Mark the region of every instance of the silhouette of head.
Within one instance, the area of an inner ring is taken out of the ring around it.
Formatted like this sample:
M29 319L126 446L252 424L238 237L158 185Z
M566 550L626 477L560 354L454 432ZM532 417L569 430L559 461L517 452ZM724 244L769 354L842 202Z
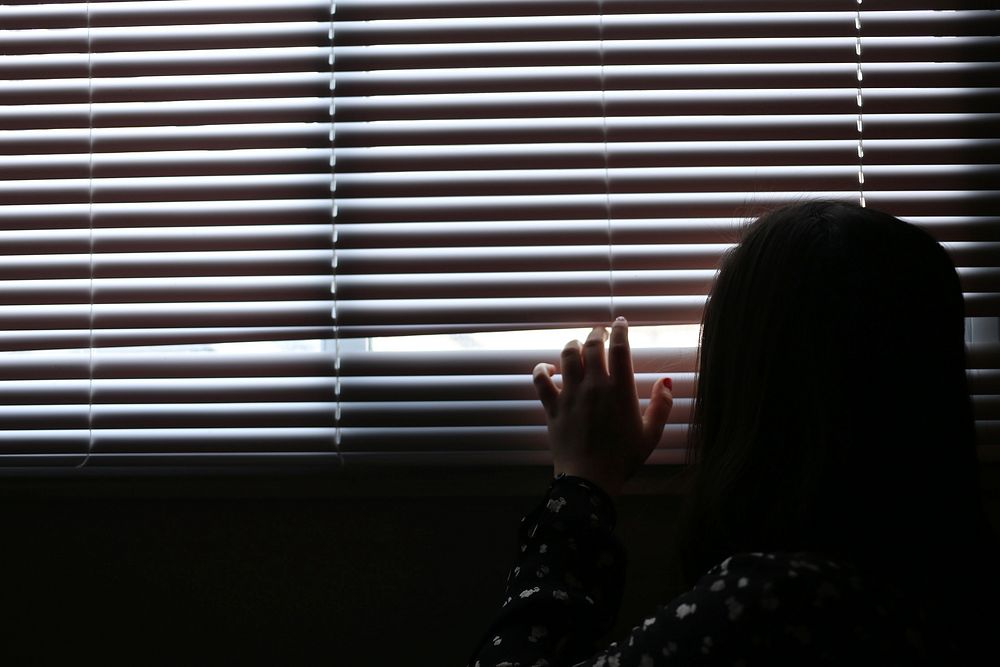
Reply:
M948 551L974 543L982 521L972 414L965 367L963 295L955 268L943 248L922 230L885 213L841 202L813 201L776 209L748 226L740 243L725 256L704 314L696 399L690 435L689 495L681 527L680 558L685 577L692 580L719 559L738 551L815 551L848 559L863 569L885 570L894 559L909 558L915 572L931 561L950 562Z

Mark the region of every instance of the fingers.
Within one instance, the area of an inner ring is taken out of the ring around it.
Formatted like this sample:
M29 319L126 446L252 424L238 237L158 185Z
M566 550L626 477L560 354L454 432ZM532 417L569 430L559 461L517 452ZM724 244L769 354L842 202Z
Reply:
M628 328L627 321L623 318L618 318L612 325L610 337L608 365L611 378L616 385L623 386L634 386L634 376L631 353L628 338Z
M569 341L561 352L560 362L564 388L576 385L583 381L585 377L607 379L608 369L604 343L607 332L603 327L595 327L590 333L582 346L578 340Z
M603 327L595 327L589 334L583 347L583 359L585 370L588 376L594 377L598 373L602 376L607 376L608 372L604 343L607 333Z
M555 415L559 390L553 382L552 375L555 371L555 366L545 363L538 363L533 370L533 382L539 398L546 412L550 417Z
M582 381L584 374L584 369L583 360L581 355L582 349L581 344L576 340L572 340L563 348L560 358L561 373L563 378L563 382L564 388L577 384Z
M647 406L643 419L643 438L652 448L659 442L671 411L673 402L673 396L671 390L671 380L667 378L662 378L653 384L650 402Z

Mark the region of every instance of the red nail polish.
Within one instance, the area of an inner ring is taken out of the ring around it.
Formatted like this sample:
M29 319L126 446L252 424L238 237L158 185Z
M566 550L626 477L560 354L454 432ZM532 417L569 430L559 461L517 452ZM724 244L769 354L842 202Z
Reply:
M672 383L672 379L668 377L663 379L663 384L668 390L672 391L673 386Z

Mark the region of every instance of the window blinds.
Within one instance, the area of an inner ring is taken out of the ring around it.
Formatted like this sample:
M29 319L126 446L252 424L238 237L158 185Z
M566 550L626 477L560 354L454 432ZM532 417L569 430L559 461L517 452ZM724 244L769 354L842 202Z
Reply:
M0 18L4 54L0 64L0 294L0 449L2 464L79 466L236 463L259 460L324 461L334 452L334 361L318 342L330 337L332 236L331 232L329 3L297 0L203 1L71 2L56 4L4 4ZM297 341L283 346L261 345L261 341Z
M340 337L591 326L624 314L632 325L697 323L719 256L733 242L739 221L773 205L813 195L858 200L862 143L866 202L920 224L949 245L969 293L969 315L998 316L1000 225L997 209L1000 67L996 60L1000 13L983 8L941 12L941 3L899 2L855 2L612 1L514 2L370 2L338 1L335 26L337 243L336 308ZM545 461L544 419L527 376L537 361L557 362L558 349L531 351L347 353L341 361L342 446L346 457L392 461ZM674 376L677 402L654 462L681 462L693 392L696 350L674 348L638 352L640 397L660 373ZM997 351L995 345L977 347L970 356L983 446L997 445Z
M970 317L1000 316L1000 219L997 215L1000 78L996 54L1000 12L981 5L912 0L800 2L735 0L381 0L235 2L174 0L4 6L1 122L0 333L0 443L9 464L119 465L293 460L404 463L520 463L545 461L544 419L529 379L534 363L557 360L558 349L374 352L359 341L377 337L590 326L623 314L635 325L697 323L717 263L745 217L803 196L859 199L925 227L946 245L960 268ZM640 396L661 373L674 376L677 401L655 462L680 462L693 390L694 348L637 350ZM982 457L1000 459L1000 351L993 339L973 344L970 361ZM239 341L332 339L327 345L280 352L245 351ZM199 352L189 346L222 343L235 351Z

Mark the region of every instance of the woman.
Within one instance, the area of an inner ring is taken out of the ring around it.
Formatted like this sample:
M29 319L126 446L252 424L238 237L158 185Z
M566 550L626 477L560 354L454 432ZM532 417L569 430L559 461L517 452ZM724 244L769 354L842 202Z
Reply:
M677 564L690 589L640 622L626 639L601 649L597 641L612 627L622 593L624 551L612 534L615 518L612 498L657 444L671 407L670 379L656 381L645 415L640 415L624 319L614 322L606 354L603 328L596 328L583 345L574 340L561 352L562 389L552 381L553 366L539 364L533 378L546 414L556 477L545 500L521 522L519 556L510 574L502 609L469 663L473 665L727 665L1000 664L996 655L983 655L1000 600L997 596L995 542L979 500L973 417L965 370L963 296L955 270L944 250L925 232L884 213L839 202L800 203L771 212L749 226L741 242L724 259L704 313L697 391L689 438L686 499L677 542Z

